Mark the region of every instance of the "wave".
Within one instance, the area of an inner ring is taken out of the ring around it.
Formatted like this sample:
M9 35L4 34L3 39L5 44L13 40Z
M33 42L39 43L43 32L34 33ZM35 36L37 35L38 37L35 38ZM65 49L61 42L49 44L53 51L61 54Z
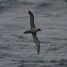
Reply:
M0 8L12 7L13 5L16 5L19 4L19 5L22 4L22 5L34 5L34 6L37 5L37 7L49 7L55 3L53 0L50 0L50 1L47 0L47 1L44 1L44 0L41 1L37 0L37 1L34 1L32 0L31 2L30 0L2 0L0 1ZM60 2L60 1L56 1L56 3ZM64 0L64 1L67 1L67 0ZM61 1L62 1L62 0Z
M46 10L49 10L53 4L49 2L43 2L36 5L36 10L37 10L37 13L40 13L41 12L41 13L45 13L46 12ZM45 11L44 10L45 10ZM43 11L44 11L44 12Z
M55 59L54 61L53 59L48 61L42 60L22 60L21 62L33 63L48 63L46 62L55 63L67 63L67 59L63 59L57 60Z
M12 6L12 5L17 3L17 0L4 0L0 1L0 8L4 8Z
M61 59L59 60L53 60L49 61L52 63L56 63L56 67L57 65L65 67L67 66L67 59Z
M51 3L43 2L45 3L38 4L37 8L38 7L47 7L53 5Z
M67 65L67 59L55 60L57 59L54 60L47 61L43 60L32 60L34 61L30 60L25 60L21 61L21 64L17 67L32 67L34 64L34 67L38 66L37 67L40 65L38 64L44 64L39 66L46 67L66 67Z
M67 0L64 0L64 2L67 2Z
M50 39L57 40L67 40L67 38L61 38L57 37L53 37Z

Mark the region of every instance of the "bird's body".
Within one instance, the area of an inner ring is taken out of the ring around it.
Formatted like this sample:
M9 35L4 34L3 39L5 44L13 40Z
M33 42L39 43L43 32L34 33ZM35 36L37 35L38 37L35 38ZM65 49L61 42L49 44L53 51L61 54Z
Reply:
M31 11L28 11L28 12L30 15L30 25L31 29L24 32L26 34L31 33L33 37L33 39L37 46L37 51L39 55L40 49L40 42L37 37L37 32L42 30L40 28L36 28L35 24L34 23L34 17Z

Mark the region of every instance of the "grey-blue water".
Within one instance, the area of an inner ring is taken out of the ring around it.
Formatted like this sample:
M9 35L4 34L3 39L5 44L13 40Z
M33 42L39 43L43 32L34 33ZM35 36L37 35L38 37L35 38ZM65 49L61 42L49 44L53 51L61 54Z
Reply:
M67 0L0 0L0 67L67 67ZM42 31L38 33L38 39L40 40L41 44L41 48L39 56L37 53L36 46L36 45L33 40L31 34L26 35L22 33L25 31L29 29L30 28L29 24L29 20L30 18L28 12L28 10L32 11L34 15L35 19L35 22L36 26L42 29Z

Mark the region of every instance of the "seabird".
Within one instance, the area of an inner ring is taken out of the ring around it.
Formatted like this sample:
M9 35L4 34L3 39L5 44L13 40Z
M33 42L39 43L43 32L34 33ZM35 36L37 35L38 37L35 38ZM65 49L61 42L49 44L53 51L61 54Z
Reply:
M41 31L41 29L36 27L34 23L34 16L32 12L28 10L28 12L30 16L30 25L31 29L24 32L26 34L31 33L33 37L34 42L36 43L37 48L37 52L39 55L40 49L40 42L37 37L37 32L40 31Z

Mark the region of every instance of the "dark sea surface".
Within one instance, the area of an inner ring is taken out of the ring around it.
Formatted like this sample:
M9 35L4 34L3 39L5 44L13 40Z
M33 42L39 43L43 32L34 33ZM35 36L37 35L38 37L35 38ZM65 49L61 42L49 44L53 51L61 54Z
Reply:
M0 67L67 67L67 0L0 0ZM29 18L28 10L32 11L33 15L34 13L35 22L36 26L42 29L42 31L38 33L38 39L40 40L41 44L41 48L39 56L37 53L36 46L36 45L33 40L31 34L25 35L27 34L23 34L23 32L29 29L30 29L29 22L30 16Z

